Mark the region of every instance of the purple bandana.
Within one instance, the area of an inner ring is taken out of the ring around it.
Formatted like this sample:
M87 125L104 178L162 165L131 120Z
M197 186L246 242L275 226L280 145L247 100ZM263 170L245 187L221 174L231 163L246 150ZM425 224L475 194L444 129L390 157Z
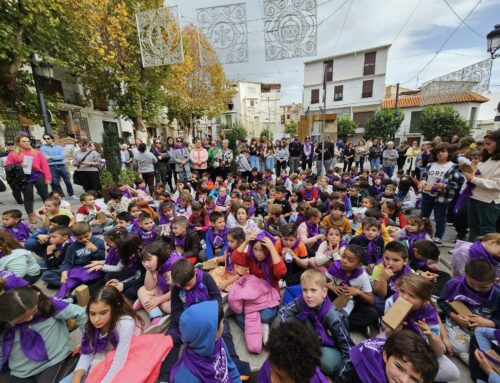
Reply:
M315 189L314 187L310 189L304 188L303 198L305 201L309 201L313 199L313 194Z
M328 272L331 276L339 280L340 280L340 284L336 283L338 285L342 285L351 286L350 281L351 280L356 278L363 274L364 270L363 268L359 267L354 270L349 277L342 268L340 260L336 260L329 266Z
M119 342L119 338L118 334L116 330L114 330L110 333L105 334L104 336L100 336L99 329L94 329L94 333L92 341L90 338L91 336L86 329L83 335L81 346L81 353L85 355L90 355L90 354L103 352L108 344L109 343L116 348Z
M348 196L346 195L344 195L342 199L342 202L346 208L349 206L350 202L350 200Z
M234 264L231 259L231 256L233 252L233 250L228 247L227 248L227 253L226 258L225 271L229 273L232 273L234 269Z
M164 295L170 291L170 286L166 274L171 271L174 263L179 260L183 259L182 255L174 251L171 254L167 260L160 268L158 271L158 277L157 286L162 292Z
M319 233L319 225L317 224L311 224L307 222L306 221L306 225L308 234L309 237L313 237L318 235Z
M117 249L112 247L110 247L107 255L105 261L105 265L110 265L115 266L119 263L120 259L120 257Z
M158 209L159 219L159 225L165 224L169 224L174 217L175 219L176 214L175 213L175 208L174 211L173 218L170 218L164 215L164 213L160 210L162 209Z
M258 261L255 256L253 250L253 246L256 241L262 241L266 237L270 239L274 244L276 240L269 232L262 231L256 236L256 240L250 242L248 246L248 254L251 260L256 264L257 268L260 268L263 272L264 278L270 286L274 288L273 278L271 274L272 257L268 256L264 259L262 261Z
M410 311L410 312L405 319L406 323L404 329L410 330L418 335L423 336L419 328L416 323L420 320L425 320L426 324L430 326L435 326L439 325L438 315L433 305L429 303L418 309ZM397 298L397 293L394 297L394 303Z
M133 197L129 190L128 186L123 192L122 190L123 196L124 196L129 199L132 199Z
M367 247L367 249L365 257L365 265L369 265L371 263L375 263L380 259L381 255L376 246L377 241L381 238L380 235L379 235L372 240L369 240L363 232L360 236L368 242ZM375 252L373 251L376 250Z
M29 326L42 322L48 319L37 313L31 321L22 323L7 327L3 332L2 347L2 360L0 369L6 364L10 356L15 340L16 330L19 330L19 336L21 348L24 355L29 359L36 362L48 361L48 356L44 341L41 335ZM69 303L56 298L50 297L55 309L54 315L58 314L66 308L69 304Z
M403 276L412 272L411 267L408 265L404 265L404 267L387 280L387 289L388 289L386 297L388 297L392 295L397 293L398 289L396 285L397 281ZM381 259L377 262L378 264L382 263L382 266L385 267L383 264L383 259Z
M303 152L306 157L311 157L312 151L312 144L308 142L305 142L303 148Z
M348 188L353 182L350 178L344 179L346 178L342 178L341 182L344 186Z
M228 371L227 361L228 357L225 344L222 338L219 338L215 343L213 353L208 357L201 356L196 353L188 346L185 347L178 363L173 367L170 375L171 379L171 383L175 383L175 377L181 363L184 363L187 369L201 381L208 383L231 383L231 380Z
M385 339L379 339L375 338L366 340L354 347L349 354L354 368L360 380L364 383L386 383L388 382L385 370L385 363L384 365L382 350L385 343Z
M271 364L268 358L262 366L259 372L258 377L258 383L272 383L271 378ZM328 383L329 381L321 371L319 367L317 367L313 376L309 381L309 383Z
M327 347L334 347L334 343L332 339L328 334L323 325L323 321L331 308L332 304L328 297L324 299L320 309L319 310L315 309L309 307L304 300L302 293L298 299L299 304L303 311L299 314L297 319L301 321L310 320L314 325L316 333L320 336L321 340L321 345Z
M175 247L180 247L183 249L185 248L187 239L189 234L189 230L187 228L186 233L183 237L175 237Z
M296 240L294 244L291 248L291 250L295 251L294 250L299 246L300 242L300 240ZM284 239L280 238L281 247L283 248L284 247L283 240Z
M195 272L196 281L194 287L190 290L181 289L179 295L185 297L185 308L190 307L190 306L198 303L207 301L211 300L211 299L208 293L207 287L203 284L202 280L204 275L203 271L197 268Z
M456 202L455 206L453 210L456 215L458 212L471 196L472 196L474 188L477 186L471 182L467 181L466 183L466 187L464 189L460 194ZM475 176L477 176L481 175L481 173L479 169L478 168L475 172Z
M500 259L497 259L487 252L483 245L481 241L476 241L470 246L469 251L469 259L482 259L486 260L497 268L500 263Z
M28 285L28 282L12 273L8 271L0 271L0 279L4 279L6 282L5 291L15 288L22 287Z
M302 213L299 212L296 217L296 219L295 223L297 226L301 224L303 222L303 218Z
M227 234L229 230L227 226L225 226L223 230L217 233L215 233L215 231L212 227L209 232L210 237L210 241L214 249L215 249L219 248L223 246L227 239Z
M54 296L58 298L62 299L66 298L70 291L74 288L82 284L100 279L105 275L102 271L95 271L89 272L87 268L83 267L78 267L76 268L71 268L68 272L68 278L66 283L62 284L58 291Z
M480 306L485 305L491 300L494 293L494 286L489 293L479 293L474 290L467 284L465 276L456 277L449 281L446 287L446 292L445 301L448 302L455 301L455 300L463 302L466 306L476 308Z
M226 206L226 202L227 202L228 195L227 195L223 197L221 196L219 196L216 200L216 205L219 206L224 206L222 207Z
M9 227L4 227L4 230L8 232L14 236L18 241L22 242L26 241L30 234L28 227L22 222L19 222L18 226L16 227L13 226Z
M140 226L136 226L133 230L134 233L138 234L142 241L143 246L145 246L155 241L157 234L155 225L150 232L145 232Z

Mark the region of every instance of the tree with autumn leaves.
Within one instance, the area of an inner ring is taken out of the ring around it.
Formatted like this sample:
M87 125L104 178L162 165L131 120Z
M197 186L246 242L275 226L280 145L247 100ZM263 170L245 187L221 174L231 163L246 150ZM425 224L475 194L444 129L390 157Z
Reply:
M195 118L204 114L212 117L221 113L231 98L232 93L222 67L216 60L214 51L202 33L192 25L185 27L182 32L185 56L185 63L151 68L142 68L139 43L135 20L135 13L163 6L163 0L145 0L138 2L131 0L116 1L102 0L12 0L0 12L0 34L6 42L0 46L0 75L3 81L0 90L0 108L7 109L30 116L37 114L30 73L24 70L32 54L48 59L77 77L85 89L87 98L93 100L106 100L118 116L130 118L136 129L143 130L146 122L151 122L159 115L162 108L168 106L170 118L177 118L183 127L191 128ZM200 59L200 52L205 56Z

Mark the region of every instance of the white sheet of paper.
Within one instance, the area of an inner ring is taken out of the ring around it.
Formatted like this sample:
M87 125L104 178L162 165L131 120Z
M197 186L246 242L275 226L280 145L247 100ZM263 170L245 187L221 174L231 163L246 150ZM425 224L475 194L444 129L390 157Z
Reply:
M31 174L32 172L33 157L29 156L24 156L23 161L23 170L25 174Z

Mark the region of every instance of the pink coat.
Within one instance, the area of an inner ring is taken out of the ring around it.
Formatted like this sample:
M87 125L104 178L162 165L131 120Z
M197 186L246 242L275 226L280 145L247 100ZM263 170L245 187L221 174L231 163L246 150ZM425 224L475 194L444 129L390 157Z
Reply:
M32 169L37 171L43 174L45 180L51 182L52 178L51 172L47 161L43 154L39 150L33 149L24 149L18 156L13 150L8 154L4 167L14 164L18 164L22 165L25 154L27 156L33 157Z
M280 302L280 297L279 292L264 280L253 275L244 275L234 282L229 292L228 298L228 302L234 313L238 314L245 313L245 336L248 352L259 353L262 351L263 340L262 335L262 325L260 315L261 310L278 306Z

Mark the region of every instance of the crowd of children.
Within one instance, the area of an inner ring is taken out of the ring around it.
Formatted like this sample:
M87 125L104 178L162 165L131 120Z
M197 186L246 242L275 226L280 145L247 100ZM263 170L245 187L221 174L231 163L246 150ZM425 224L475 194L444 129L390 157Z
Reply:
M474 380L500 382L491 352L498 347L491 340L500 339L500 291L497 286L500 269L500 233L490 233L472 243L458 241L452 277L437 267L440 251L433 239L432 223L415 212L420 190L414 179L400 172L390 178L382 171L359 171L354 168L351 172L329 171L326 176L316 177L309 171L289 174L284 168L277 177L269 170L262 174L254 171L211 180L208 173L193 173L190 180L177 180L175 192L168 193L160 182L150 196L141 178L134 187L123 184L112 190L106 203L98 191L88 191L80 196L81 206L75 210L56 192L35 212L40 219L37 228L24 222L20 210L3 211L4 230L0 232L0 361L9 372L8 382L185 382L239 382L251 376L250 365L237 355L227 316L232 316L243 331L248 352L260 353L266 344L270 356L260 369L258 382L423 382L459 380L459 370L448 357L454 354L470 365ZM400 300L409 302L408 314L395 329L381 320ZM78 326L83 332L81 348L70 351L68 329ZM49 298L34 285L40 279L54 294ZM368 339L355 346L350 332L359 331ZM143 309L149 319L146 324L139 311Z

